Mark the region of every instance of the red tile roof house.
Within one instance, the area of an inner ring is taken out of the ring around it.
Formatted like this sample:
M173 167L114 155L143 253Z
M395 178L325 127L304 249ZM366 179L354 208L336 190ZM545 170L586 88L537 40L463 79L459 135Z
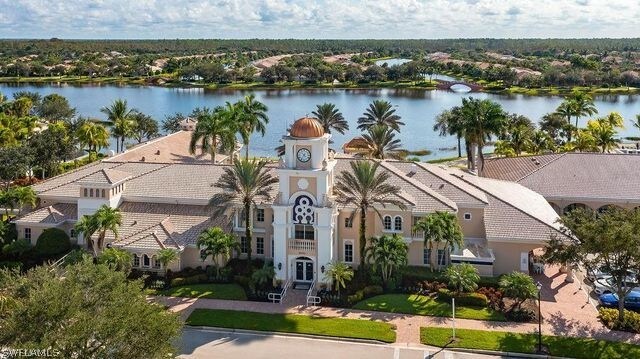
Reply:
M69 232L79 245L86 246L87 240L72 233L73 225L81 216L91 214L103 204L121 209L123 221L118 238L107 238L108 245L125 249L135 254L134 266L144 270L163 270L155 259L155 255L161 248L173 248L180 252L180 260L170 265L172 270L213 264L210 258L203 262L195 242L199 233L207 227L219 225L236 234L244 253L247 249L243 236L243 221L236 215L215 218L207 201L220 190L214 186L227 164L212 164L211 159L191 156L187 152L189 131L182 131L131 149L125 153L50 179L34 186L40 199L41 207L15 221L20 235L35 243L43 228L58 227ZM400 187L399 200L406 205L406 209L390 206L378 208L381 217L371 210L367 215L367 235L400 234L409 247L409 265L442 267L454 263L467 262L473 264L483 276L493 276L517 270L527 272L529 268L529 252L544 246L550 235L559 233L556 213L541 195L515 182L478 177L464 171L431 164L396 161L383 161L379 170L389 172L391 183ZM302 282L326 282L322 269L333 261L342 261L354 266L359 265L358 218L349 219L355 208L338 206L335 201L334 184L340 172L350 170L350 158L338 158L329 148L330 134L326 134L316 120L304 118L297 121L282 139L286 150L280 162L271 164L269 170L280 180L271 193L272 200L258 204L251 218L254 229L252 254L274 261L278 279ZM439 246L431 252L425 248L423 235L411 230L417 220L434 211L448 211L456 214L465 236L465 245L450 252Z

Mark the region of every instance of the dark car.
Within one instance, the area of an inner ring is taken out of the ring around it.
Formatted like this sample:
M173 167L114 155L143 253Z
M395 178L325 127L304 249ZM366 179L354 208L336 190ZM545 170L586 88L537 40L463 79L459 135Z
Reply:
M640 310L640 290L632 290L625 298L624 308L631 310ZM619 303L617 294L611 293L607 293L599 296L599 304L605 307L610 307L617 308Z

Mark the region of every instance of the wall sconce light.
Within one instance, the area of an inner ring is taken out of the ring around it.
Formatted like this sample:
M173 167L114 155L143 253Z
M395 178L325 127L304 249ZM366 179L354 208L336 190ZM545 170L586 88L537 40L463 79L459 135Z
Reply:
M325 266L323 266L325 265L321 266L321 273L324 273L325 271Z
M282 269L282 263L281 262L277 264L279 265L277 266L279 271L280 270Z

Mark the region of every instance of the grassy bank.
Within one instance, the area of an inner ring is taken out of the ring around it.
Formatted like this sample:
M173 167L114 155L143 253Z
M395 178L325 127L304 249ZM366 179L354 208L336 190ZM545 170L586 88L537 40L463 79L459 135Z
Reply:
M452 343L451 338L452 330L448 328L422 327L420 334L422 344L441 347L456 348L478 349L507 352L526 353L535 353L537 349L538 334L527 334L506 332L463 329L456 329L456 341ZM543 338L543 344L548 348L550 355L574 358L594 359L599 358L640 358L640 346L618 342L561 336L544 336Z
M237 329L318 335L339 337L376 340L390 343L395 341L396 334L391 324L366 320L335 318L327 318L288 314L270 314L240 311L205 309L195 309L185 322L189 325L219 327Z
M358 303L354 307L354 309L377 311L395 313L443 317L452 317L452 307L450 303L437 301L427 296L420 295L398 294L385 294L369 298ZM505 321L506 319L502 313L487 308L462 306L456 305L456 318L497 321Z

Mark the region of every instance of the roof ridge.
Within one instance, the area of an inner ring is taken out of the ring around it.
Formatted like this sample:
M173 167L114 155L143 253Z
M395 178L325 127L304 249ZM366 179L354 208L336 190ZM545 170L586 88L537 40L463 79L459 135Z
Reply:
M110 159L114 159L120 156L122 156L130 151L135 149L139 149L147 146L166 138L173 136L182 132L182 130L158 137L128 149L125 151L117 154L109 158ZM112 162L107 160L106 162ZM116 162L118 161L113 161Z
M441 176L428 168L427 163L417 162L418 166L422 168L435 176L436 176L447 182L453 186L468 194L484 203L488 203L488 201L486 201L478 196L465 190L455 183L449 180L448 178ZM449 177L450 176L456 177L453 173L448 173Z
M400 170L387 162L383 160L379 162L381 166L388 170L406 182L410 184L444 204L452 209L457 211L457 204L453 201L446 197L438 193L425 185L421 182L409 177L402 175L397 174Z
M554 227L550 224L533 215L526 211L525 211L509 202L497 195L492 192L490 192L475 184L461 177L462 180L466 182L500 201L500 202L504 203L520 212L537 221L556 231L560 232L560 230ZM508 183L512 183L522 187L526 190L530 191L540 196L537 192L533 191L522 185L514 182L495 179L489 178L485 178L488 180L499 181Z
M102 161L98 161L98 162L82 166L78 168L71 171L65 172L53 177L44 180L36 185L43 183L43 184L56 178L71 174L79 171L85 169L104 163L106 163ZM56 186L47 189L40 193L44 193L61 187L67 185L71 183L77 182L87 177L99 172L105 168L102 168L88 174L75 179L71 181L67 181ZM112 163L106 162L108 165ZM112 167L118 167L118 165L116 165Z
M562 153L558 156L548 162L544 164L532 171L520 178L515 181L517 183L533 174L538 172L538 171L552 163L553 163L559 159L564 157L567 153L568 152L563 152L565 153Z

